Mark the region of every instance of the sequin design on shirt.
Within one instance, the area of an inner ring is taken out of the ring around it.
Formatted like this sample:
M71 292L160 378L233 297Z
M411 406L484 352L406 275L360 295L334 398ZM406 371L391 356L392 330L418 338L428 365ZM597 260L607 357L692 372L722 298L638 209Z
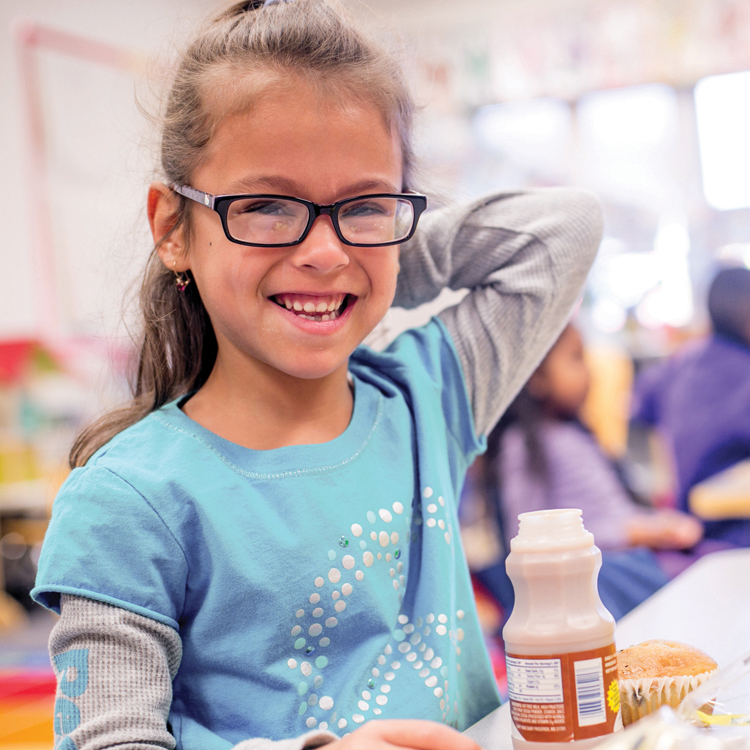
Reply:
M432 501L433 493L432 488L428 487L423 491L423 496L427 503L423 508L425 513L424 522L426 527L432 529L437 528L443 535L446 543L450 545L452 540L451 529L447 522L441 509L445 507L445 500L441 495L437 499L437 503Z
M367 720L380 717L388 701L393 681L398 679L399 670L412 668L439 706L444 722L457 726L460 702L457 685L451 686L449 679L448 653L455 654L456 670L460 671L460 641L464 639L461 627L450 627L448 614L429 612L410 621L408 614L400 613L390 639L376 659L363 685L354 712L341 716L333 696L325 694L325 669L329 661L324 652L334 638L338 619L347 609L347 599L366 575L388 575L399 604L403 601L407 581L404 559L413 534L440 534L445 545L452 545L452 528L445 515L445 499L441 496L431 502L434 492L430 486L422 491L422 511L411 516L400 502L394 502L391 507L368 511L362 524L354 522L346 532L334 535L335 547L327 551L331 567L313 580L313 589L308 600L313 609L301 608L294 613L298 622L290 630L295 655L287 660L288 667L301 675L297 688L301 700L298 712L306 727L336 730L352 730ZM459 609L449 620L454 623L465 616ZM335 587L330 593L334 605L331 613L327 582Z

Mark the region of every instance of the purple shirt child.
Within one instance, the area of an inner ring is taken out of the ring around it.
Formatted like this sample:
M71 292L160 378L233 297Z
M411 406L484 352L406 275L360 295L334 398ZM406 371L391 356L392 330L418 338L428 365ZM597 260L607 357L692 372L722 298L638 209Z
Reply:
M665 362L644 371L637 381L634 390L632 421L657 427L667 440L675 466L677 508L687 510L688 492L695 484L740 460L750 457L750 348L739 336L715 333L701 344L682 351ZM750 546L750 520L730 519L705 523L705 538L722 540L737 546Z
M539 437L544 449L548 470L547 482L529 470L529 458L523 430L517 425L510 426L502 437L502 448L498 470L498 480L502 487L502 503L503 523L508 542L517 533L519 513L554 508L578 508L582 510L585 528L593 534L597 545L601 550L624 549L630 545L627 524L633 517L646 512L634 503L613 466L602 451L594 437L577 420L542 420L538 427Z

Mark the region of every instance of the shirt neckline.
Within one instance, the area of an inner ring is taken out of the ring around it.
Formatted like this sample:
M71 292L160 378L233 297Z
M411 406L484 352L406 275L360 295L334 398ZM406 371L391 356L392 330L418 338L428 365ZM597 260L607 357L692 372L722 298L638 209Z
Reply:
M339 470L358 459L373 437L382 415L383 397L375 387L352 374L354 402L350 423L341 435L324 443L296 445L267 450L250 449L221 437L190 418L180 408L185 396L174 400L150 415L162 425L197 441L219 456L228 467L242 475L258 479L271 479L312 474L321 474Z

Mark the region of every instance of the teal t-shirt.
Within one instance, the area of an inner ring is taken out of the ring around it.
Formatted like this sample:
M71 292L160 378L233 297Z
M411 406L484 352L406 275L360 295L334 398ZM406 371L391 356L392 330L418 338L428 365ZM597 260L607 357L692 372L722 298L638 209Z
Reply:
M222 750L249 737L288 738L317 727L344 734L373 718L426 718L466 728L500 704L479 626L459 535L456 505L467 467L484 445L476 436L460 365L447 330L436 318L425 327L404 333L382 354L360 347L349 361L354 384L354 411L345 433L327 443L258 451L242 448L200 427L171 402L118 435L68 478L55 502L32 597L55 611L64 592L111 603L174 627L182 637L183 658L174 683L169 721L179 749Z

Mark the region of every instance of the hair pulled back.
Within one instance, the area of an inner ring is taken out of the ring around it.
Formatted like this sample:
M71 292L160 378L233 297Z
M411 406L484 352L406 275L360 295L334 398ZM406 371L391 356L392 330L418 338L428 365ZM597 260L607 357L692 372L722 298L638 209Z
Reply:
M295 78L332 102L374 107L400 144L403 168L403 190L410 189L414 162L411 141L413 103L400 69L390 53L369 38L348 19L335 0L298 0L276 3L266 7L259 0L234 4L209 23L184 53L178 65L166 103L161 132L161 165L165 182L190 184L193 173L206 157L215 129L225 116L250 110L269 82L279 86ZM169 401L196 390L206 382L216 359L217 345L214 331L195 284L180 292L175 285L173 272L162 264L156 246L150 254L139 294L140 326L137 342L138 357L132 385L133 399L124 406L105 415L78 434L70 453L71 468L84 465L94 452L121 431ZM182 230L187 244L190 239L190 201L180 196L173 231Z

